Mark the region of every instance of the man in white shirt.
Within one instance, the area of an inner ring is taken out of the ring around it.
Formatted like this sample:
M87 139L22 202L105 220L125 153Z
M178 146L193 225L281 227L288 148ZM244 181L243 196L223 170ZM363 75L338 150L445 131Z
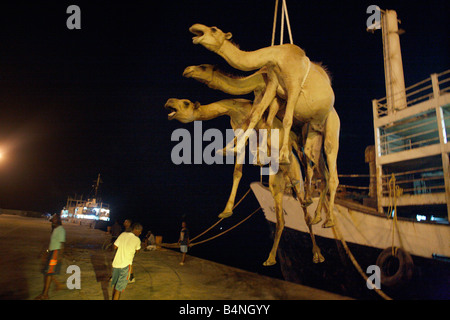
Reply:
M139 237L143 228L140 223L133 224L131 232L123 232L114 243L114 248L117 249L114 259L112 263L113 270L111 286L113 286L113 300L117 300L120 298L120 294L124 291L127 285L131 266L135 253L141 249L141 241Z

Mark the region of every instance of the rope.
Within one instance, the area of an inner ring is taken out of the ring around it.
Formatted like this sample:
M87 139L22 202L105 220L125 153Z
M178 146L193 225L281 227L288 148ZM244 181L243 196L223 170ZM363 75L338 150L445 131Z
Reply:
M278 0L276 0L275 4L274 17L273 26L272 35L271 46L275 45L274 44L275 36L276 26L277 16L278 4Z
M220 223L225 218L221 218L211 226L201 233L190 240L192 241L200 237L209 231ZM249 193L252 189L250 187L247 191L241 198L233 207L232 210L234 210L245 198ZM171 248L175 248L179 247L178 243L170 243L172 244L166 243L162 243L161 245L162 247ZM255 213L255 212L248 217L230 229L228 230L232 229L246 220L252 215ZM207 241L202 241L194 244L192 243L189 245L192 246L201 243L205 242ZM218 235L217 236L207 239L208 241L218 237ZM224 234L224 233L228 232L227 230L226 232L222 232L220 235Z
M282 5L281 13L280 36L280 45L282 45L284 41L284 22L286 18L286 23L288 30L291 45L292 43L293 45L293 40L288 13L287 5L286 4L286 0L283 0ZM278 0L275 1L275 6L273 24L272 35L271 46L273 46L275 41L275 35L277 22L278 4Z
M367 284L371 284L370 285L374 291L384 299L387 300L392 300L392 298L385 294L382 290L375 287L371 281L368 281L368 278L355 258L348 246L341 233L336 223L335 225L332 229L336 239L340 240L347 254L347 255L360 275L363 277Z
M284 41L284 20L285 16L284 5L284 0L283 0L281 13L281 17L280 32L280 45L282 45Z
M290 43L293 44L293 39L290 25L288 13L286 2L286 0L283 0L283 4L284 14L286 18L287 28L288 26L288 31L290 39Z
M190 240L192 241L200 237L204 234L206 233L220 223L224 218L222 218L220 219L210 227L195 237ZM235 205L234 205L232 210L234 210L243 200L249 193L251 190L251 188L250 187L247 191Z
M198 242L196 243L191 243L190 245L192 248L192 246L207 242L208 241L212 240L232 230L247 220L251 217L262 208L260 207L259 207L255 210L248 216L232 227L224 231L223 232L209 238Z
M391 178L388 185L389 189L389 205L388 212L393 214L392 233L391 241L392 241L391 245L392 249L392 256L395 256L397 252L396 253L397 249L394 245L395 239L395 231L396 227L398 230L397 213L397 201L398 197L403 193L402 187L401 189L397 184L396 186L396 179L394 174L392 174Z

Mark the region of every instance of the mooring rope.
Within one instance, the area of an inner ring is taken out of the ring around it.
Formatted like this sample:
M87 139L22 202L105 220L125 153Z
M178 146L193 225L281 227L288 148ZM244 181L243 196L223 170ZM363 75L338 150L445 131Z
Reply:
M214 239L227 233L235 228L250 218L262 208L260 207L259 207L255 210L245 218L236 224L232 227L216 235L204 240L200 241L196 243L191 243L190 245L191 247L196 245L201 244Z
M226 218L220 218L220 219L204 231L190 240L191 241L193 241L205 234L216 226ZM234 210L245 198L249 193L252 189L250 187L247 191L241 198L233 207L232 210ZM164 247L171 248L175 248L179 247L179 243L162 243L161 246ZM230 229L229 230L233 229L240 224L245 221L256 212L254 212L251 214L246 218ZM206 240L208 240L208 241L218 237L220 235L224 234L229 231L226 230L226 232L223 232L218 235L212 237ZM206 242L205 240L196 243L192 243L188 246L191 246ZM258 210L260 209L259 207Z
M386 294L380 289L376 288L372 282L368 280L367 276L364 272L354 256L351 251L342 235L338 226L335 221L335 225L332 229L336 239L340 241L342 244L344 248L347 255L358 272L363 278L366 282L368 284L372 287L373 290L384 299L387 300L394 300Z

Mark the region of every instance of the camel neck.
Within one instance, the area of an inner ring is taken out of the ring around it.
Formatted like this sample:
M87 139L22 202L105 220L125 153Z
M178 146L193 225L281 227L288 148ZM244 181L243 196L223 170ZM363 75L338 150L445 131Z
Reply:
M250 71L261 68L267 63L267 59L265 59L265 52L272 48L265 48L254 51L245 52L241 50L229 41L225 40L222 45L216 53L223 57L232 67L241 70L246 71Z
M228 100L223 100L206 105L202 105L197 108L196 115L196 120L209 120L214 119L218 117L226 115L230 117L231 122L234 124L239 124L246 119L250 111L252 106L251 101L243 99L226 99Z
M208 84L210 88L218 89L226 93L237 95L242 95L254 92L256 90L261 90L265 85L263 77L261 74L256 73L247 77L241 78L234 78L226 75L219 71L214 71L212 79L210 83Z

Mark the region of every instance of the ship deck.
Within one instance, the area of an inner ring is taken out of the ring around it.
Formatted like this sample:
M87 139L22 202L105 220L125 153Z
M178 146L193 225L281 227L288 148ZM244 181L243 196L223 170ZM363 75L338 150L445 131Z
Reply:
M185 266L179 266L180 252L168 249L161 249L153 251L142 251L136 255L133 264L136 279L135 283L129 284L121 296L121 300L346 300L350 298L309 287L257 274L187 255ZM0 218L0 256L4 257L0 264L0 299L13 299L26 300L33 299L43 291L43 276L40 271L41 267L42 255L47 248L50 237L51 224L45 219L16 216L2 214ZM105 232L72 223L63 223L66 233L66 248L60 275L56 277L64 284L71 274L66 274L67 266L76 264L81 270L81 289L63 289L58 291L52 286L49 293L50 300L110 300L112 292L109 282L113 253L102 250L101 247L106 238Z

